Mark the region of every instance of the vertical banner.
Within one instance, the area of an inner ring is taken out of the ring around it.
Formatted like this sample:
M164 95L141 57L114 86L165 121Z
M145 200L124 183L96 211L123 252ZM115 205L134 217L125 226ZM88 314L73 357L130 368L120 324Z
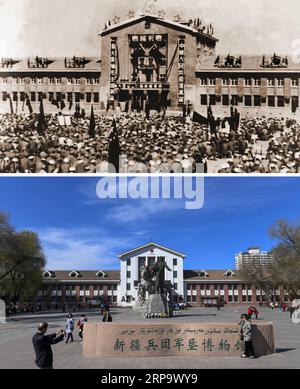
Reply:
M178 42L179 51L178 72L178 101L179 105L185 103L185 36L180 36Z
M117 74L117 64L118 60L117 55L117 39L115 38L111 38L111 42L110 69L110 96L109 100L114 101L114 95L116 86Z

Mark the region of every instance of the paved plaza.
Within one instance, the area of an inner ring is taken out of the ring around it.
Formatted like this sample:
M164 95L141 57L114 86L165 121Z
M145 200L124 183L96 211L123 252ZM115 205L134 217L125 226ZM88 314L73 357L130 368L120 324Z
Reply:
M180 358L176 357L154 358L108 359L93 360L82 358L82 347L76 328L74 343L67 344L63 342L53 346L54 356L54 369L61 369L165 369L203 369L264 368L300 368L300 325L293 324L289 317L289 312L272 311L267 308L260 308L260 320L272 321L274 325L277 354L265 356L253 360L237 358ZM33 347L31 341L32 336L36 331L37 323L46 320L49 324L49 333L54 332L59 328L64 328L66 315L62 313L56 313L41 317L34 316L20 317L16 319L10 318L6 324L0 324L0 369L30 369L35 368ZM215 309L201 308L192 308L169 320L171 322L198 323L238 322L241 313L245 312L245 308L239 307L237 314L233 307L226 307L219 312ZM112 309L113 322L147 322L138 314L129 309ZM103 319L97 312L86 313L90 322L99 322ZM162 320L151 320L156 323ZM75 320L79 317L80 313L76 315Z

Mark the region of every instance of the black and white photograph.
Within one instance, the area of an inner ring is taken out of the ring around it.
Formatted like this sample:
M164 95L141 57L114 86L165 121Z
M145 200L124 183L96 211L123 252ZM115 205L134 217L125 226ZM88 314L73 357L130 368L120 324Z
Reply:
M176 0L171 3L165 0L126 1L90 0L83 2L79 0L22 0L4 1L0 2L0 58L0 173L77 173L81 174L106 173L267 173L279 174L300 173L299 101L300 85L300 39L299 26L300 4L296 0L280 1L207 1L199 2Z

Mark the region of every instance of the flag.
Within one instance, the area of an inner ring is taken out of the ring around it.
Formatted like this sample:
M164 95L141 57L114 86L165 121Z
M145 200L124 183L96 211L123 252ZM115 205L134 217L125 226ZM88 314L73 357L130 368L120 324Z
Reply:
M192 121L196 123L203 124L208 124L208 119L203 116L195 111L194 110Z
M114 119L113 125L114 127L111 133L109 142L108 153L108 163L114 166L115 168L115 173L119 173L119 160L121 153L121 148L120 146L118 134L115 120ZM113 171L110 173L114 173Z
M95 138L96 134L95 131L96 125L94 113L93 104L91 108L91 113L89 129L89 134L90 138Z
M213 119L214 119L214 117L211 106L210 104L207 109L207 114L208 120Z
M30 115L31 114L33 113L33 111L30 100L28 95L27 93L25 97L26 103L27 108L28 107Z
M40 103L40 110L38 119L37 130L39 134L43 134L46 128L48 127L47 124L44 112L43 102L43 98L41 98Z
M12 104L12 99L10 95L11 94L7 94L7 96L9 100L10 106L11 114L14 114L13 103Z

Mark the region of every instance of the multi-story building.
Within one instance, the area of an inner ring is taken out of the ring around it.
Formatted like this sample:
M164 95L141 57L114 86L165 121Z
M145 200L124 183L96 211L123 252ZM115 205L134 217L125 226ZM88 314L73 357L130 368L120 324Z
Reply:
M83 108L88 108L93 102L95 110L118 109L122 111L144 110L147 101L151 110L166 108L173 111L182 109L183 104L191 103L200 112L211 106L215 115L228 116L230 107L235 105L243 115L251 114L262 115L290 115L299 111L300 79L300 64L285 56L272 55L257 57L242 56L234 57L230 55L223 57L215 53L218 41L214 34L214 29L212 25L205 26L199 18L184 20L179 15L170 19L152 14L149 10L145 13L137 16L133 13L124 22L116 18L106 24L104 30L99 34L101 38L101 57L97 58L74 57L70 58L43 58L39 57L26 59L2 58L0 65L0 112L28 112L26 104L28 98L37 113L39 99L44 98L46 112L73 109L77 103Z
M128 307L133 306L137 298L138 290L138 285L141 280L141 267L150 266L160 257L164 257L169 270L165 269L165 280L171 282L174 287L174 301L184 301L195 306L212 306L220 302L225 305L252 304L266 303L266 297L264 291L248 285L238 277L238 273L230 269L226 270L184 270L185 255L177 251L152 242L123 253L118 256L120 260L120 271L106 271L101 270L87 271L76 270L64 271L44 270L43 275L43 280L41 288L34 301L52 308L65 306L67 310L79 307L98 306L102 301L115 306ZM288 292L282 287L277 287L274 291L274 300L289 302Z
M256 266L258 265L266 269L273 265L275 263L275 259L273 254L263 251L261 251L259 247L250 247L247 252L241 252L235 255L235 267L238 271L239 270L243 268L243 266L247 266L249 268L250 265Z
M72 58L50 58L52 59L38 57L25 59L2 58L0 65L0 112L29 113L28 100L34 112L39 112L40 99L43 99L45 112L74 112L77 104L80 104L81 109L89 109L92 102L96 110L100 108L100 94L99 90L101 70L99 58L80 58L75 56Z

